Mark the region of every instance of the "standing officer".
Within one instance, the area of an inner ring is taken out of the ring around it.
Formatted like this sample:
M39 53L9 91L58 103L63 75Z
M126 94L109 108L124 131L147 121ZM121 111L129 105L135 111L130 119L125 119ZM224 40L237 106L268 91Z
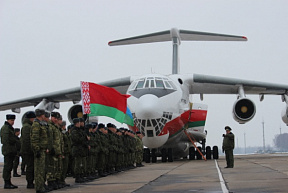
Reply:
M44 121L45 115L45 111L42 109L36 109L35 112L36 118L33 123L32 125L31 132L31 146L34 153L34 165L35 185L36 193L45 193L46 191L45 186L44 188L45 180L45 167L46 153L49 153L48 146L48 141L46 125L48 125Z
M3 177L5 183L4 185L4 189L14 189L19 187L14 185L11 182L11 173L13 166L13 160L14 160L17 153L16 142L13 125L16 118L16 116L12 114L7 114L6 116L6 120L4 124L1 129L1 137L2 149L2 153L4 157L4 164L2 177Z
M234 135L231 131L232 129L228 126L225 127L226 133L227 134L223 134L223 143L222 147L223 153L225 150L225 154L227 166L224 168L233 168L234 166L234 160L233 151L235 144L234 139Z
M33 189L34 187L33 180L34 182L34 155L31 146L31 140L30 136L32 125L33 122L36 117L34 111L30 111L28 112L27 112L24 119L22 123L21 136L21 140L20 138L21 144L21 148L20 152L22 157L22 165L24 161L25 162L27 166L26 167L26 174L27 188L29 189Z

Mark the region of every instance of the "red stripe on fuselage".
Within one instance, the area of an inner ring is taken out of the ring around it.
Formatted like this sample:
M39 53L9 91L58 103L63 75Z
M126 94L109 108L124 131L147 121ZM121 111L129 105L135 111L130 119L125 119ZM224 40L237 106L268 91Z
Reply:
M159 135L159 136L167 134L169 131L169 136L172 136L181 131L184 126L184 125L188 123L188 121L190 122L205 121L206 119L207 114L207 110L192 110L191 116L189 120L190 111L187 111L182 114L178 117L172 120L167 123L166 124L163 129Z

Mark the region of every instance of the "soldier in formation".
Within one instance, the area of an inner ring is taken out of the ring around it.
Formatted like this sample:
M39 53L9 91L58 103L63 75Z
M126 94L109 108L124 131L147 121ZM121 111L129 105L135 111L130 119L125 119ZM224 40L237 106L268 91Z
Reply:
M23 116L25 116L22 122L21 137L20 142L21 140L21 147L20 152L22 156L22 165L24 161L26 164L26 172L25 172L27 184L27 188L29 189L33 189L34 187L33 180L34 182L34 155L33 151L31 147L31 139L30 135L32 127L33 122L36 117L35 113L33 111L29 111Z
M143 151L143 144L141 140L141 136L136 136L134 132L128 130L123 128L117 129L115 125L108 123L107 125L95 123L85 125L84 118L77 118L73 119L73 124L68 126L68 131L66 131L66 122L62 120L62 116L57 112L46 112L41 109L36 109L35 112L31 111L26 113L22 123L21 136L21 147L20 152L27 165L26 172L27 188L30 189L36 188L36 193L43 193L69 186L65 181L66 176L71 173L75 176L75 183L84 183L102 177L129 169L135 168L135 162L137 167L142 167ZM1 135L2 151L5 163L4 165L3 176L5 182L4 189L18 188L11 183L11 178L12 164L17 154L16 141L13 125L15 119L15 115L7 115L7 120L1 130ZM9 139L11 134L13 134L13 138Z

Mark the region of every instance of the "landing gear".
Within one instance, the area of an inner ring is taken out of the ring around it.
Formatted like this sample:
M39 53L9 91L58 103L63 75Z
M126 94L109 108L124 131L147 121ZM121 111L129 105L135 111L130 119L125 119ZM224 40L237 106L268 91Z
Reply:
M173 162L173 152L172 148L168 148L168 162Z
M167 152L165 148L164 147L161 151L162 157L161 155L162 159L162 162L167 162Z
M216 146L213 147L213 151L210 146L206 146L204 150L205 150L207 151L203 151L202 147L198 146L197 148L201 151L201 154L202 152L204 156L205 155L207 160L211 160L212 159L212 155L213 155L213 159L217 159L219 158L218 147ZM197 159L198 160L202 160L202 156L201 155L194 147L190 147L189 150L189 160L195 160L195 156Z
M150 163L150 157L151 157L150 153L150 149L149 148L145 148L144 151L144 160L146 163Z
M211 159L211 154L212 156L211 152L212 154L211 148L212 147L208 146L206 148L206 159L209 160Z
M145 148L144 151L144 160L146 163L150 163L152 159L152 163L156 163L157 161L157 157L158 157L162 156L161 157L162 162L167 162L168 159L168 162L173 162L173 152L172 148L164 149L166 148L161 149L161 152L157 151L157 149L153 148L150 153L150 149L149 148Z
M219 159L219 155L218 146L213 146L213 159Z
M154 147L152 150L152 163L156 163L157 159L156 153L156 149Z
M197 150L196 152L196 156L197 160L202 160L202 156ZM202 154L202 149L199 145L199 147L197 147Z
M194 147L190 147L189 150L189 160L195 160L195 154L196 156L195 148Z

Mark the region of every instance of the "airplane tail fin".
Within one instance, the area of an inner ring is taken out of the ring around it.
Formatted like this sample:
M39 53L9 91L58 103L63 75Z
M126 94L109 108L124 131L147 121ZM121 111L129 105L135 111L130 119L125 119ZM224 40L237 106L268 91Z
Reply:
M110 46L126 45L135 44L149 43L160 42L171 41L172 39L173 45L173 61L172 72L173 74L177 74L179 70L179 66L178 65L179 61L178 54L178 48L181 43L181 39L183 41L247 41L247 38L243 36L228 35L222 34L212 33L193 31L183 30L179 30L175 28L171 28L173 29L165 31L138 36L123 39L111 41L107 44Z

